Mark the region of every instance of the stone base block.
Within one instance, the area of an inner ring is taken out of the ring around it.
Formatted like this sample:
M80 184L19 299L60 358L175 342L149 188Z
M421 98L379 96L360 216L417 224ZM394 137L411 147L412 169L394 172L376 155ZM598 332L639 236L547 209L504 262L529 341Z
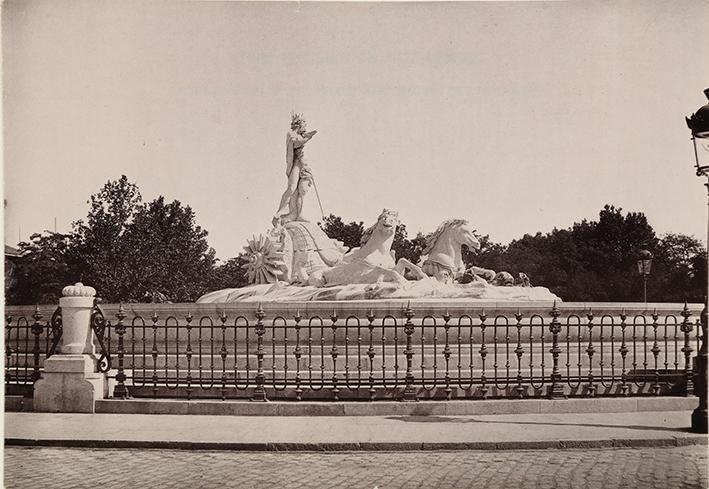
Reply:
M55 355L46 360L44 374L34 385L34 412L95 413L95 400L105 398L107 394L107 385L104 374L95 372L95 360L89 355Z

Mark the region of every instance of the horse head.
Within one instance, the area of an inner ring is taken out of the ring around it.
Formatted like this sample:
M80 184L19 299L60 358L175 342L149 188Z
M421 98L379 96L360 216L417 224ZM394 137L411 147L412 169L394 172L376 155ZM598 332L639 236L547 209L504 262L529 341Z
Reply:
M469 249L480 250L480 243L467 221L463 220L461 224L454 226L451 230L452 238L460 245L466 245Z
M384 209L378 218L375 224L363 232L361 239L361 246L363 246L375 235L379 240L384 241L393 237L396 231L396 227L400 224L398 213L387 209Z
M430 276L435 276L439 281L446 282L457 278L464 272L465 266L462 256L462 244L476 250L480 248L480 244L466 220L460 219L452 219L443 222L438 228L427 240L426 247L422 254L428 256L422 266L423 272Z
M428 254L442 245L452 245L458 248L463 245L476 250L480 249L480 244L469 224L467 220L459 219L452 219L443 222L438 228L427 240L426 248L422 254Z

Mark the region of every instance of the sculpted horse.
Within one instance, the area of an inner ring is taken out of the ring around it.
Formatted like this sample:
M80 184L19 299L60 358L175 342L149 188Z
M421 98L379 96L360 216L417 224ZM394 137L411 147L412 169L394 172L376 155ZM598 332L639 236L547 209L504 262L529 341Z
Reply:
M424 254L428 255L421 268L403 258L395 264L391 247L399 220L396 212L384 209L375 225L365 230L361 239L361 247L353 250L344 256L341 262L329 268L314 273L310 276L308 284L321 287L326 286L383 282L402 283L406 281L405 274L416 280L431 276L444 283L450 283L463 274L465 267L462 257L462 244L474 249L479 249L480 245L469 226L466 220L456 219L444 221L427 241L427 245Z
M396 229L399 224L398 213L385 209L378 218L376 224L365 230L362 236L360 248L356 248L345 255L339 263L327 269L313 273L309 279L309 284L321 287L325 286L355 284L365 284L381 282L390 282L401 283L406 280L403 275L403 265L397 266L394 261L391 250Z
M428 276L434 276L439 282L450 283L462 276L465 271L465 263L463 262L461 246L466 245L470 248L477 250L480 248L480 244L470 228L467 220L459 219L452 219L443 222L438 228L428 239L423 255L428 255L422 265L421 270Z

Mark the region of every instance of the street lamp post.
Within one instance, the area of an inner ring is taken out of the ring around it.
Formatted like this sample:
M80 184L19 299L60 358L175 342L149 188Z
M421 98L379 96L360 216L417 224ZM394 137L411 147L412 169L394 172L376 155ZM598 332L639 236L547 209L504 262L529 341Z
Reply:
M709 306L709 292L705 297L705 306L700 319L702 330L702 342L697 355L694 359L695 385L695 391L700 398L699 406L692 412L692 432L707 433L707 312ZM687 125L691 131L695 160L695 171L697 176L707 178L706 186L709 194L709 103L701 107L690 117L686 118ZM709 100L709 88L703 91ZM708 223L707 245L709 248L709 223ZM709 266L707 267L709 273Z
M641 250L638 255L637 265L639 274L643 277L643 293L644 303L647 304L647 278L650 274L653 256L648 250Z

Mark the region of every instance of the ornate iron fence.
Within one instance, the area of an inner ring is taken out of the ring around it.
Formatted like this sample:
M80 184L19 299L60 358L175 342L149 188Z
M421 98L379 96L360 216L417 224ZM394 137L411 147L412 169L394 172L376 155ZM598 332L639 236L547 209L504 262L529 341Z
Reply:
M5 317L5 390L7 394L31 395L34 382L40 378L45 359L55 352L62 335L62 324L61 309L57 307L52 314L48 306L36 306L31 314L23 308L7 308L8 312ZM19 314L13 316L12 309ZM49 320L41 321L48 316Z
M155 304L107 305L95 311L91 323L99 346L100 368L108 373L115 397L152 397L281 399L360 400L397 399L460 399L658 395L692 395L691 355L699 346L698 305L659 304L649 312L642 305L568 304L541 306L506 306L395 301L383 303L337 304L331 303L210 305L194 304ZM37 318L32 325L19 319L7 322L6 346L26 342L31 348L16 348L7 354L16 360L10 383L27 385L40 374L42 352ZM50 322L42 325L49 346ZM30 329L30 337L18 331Z

